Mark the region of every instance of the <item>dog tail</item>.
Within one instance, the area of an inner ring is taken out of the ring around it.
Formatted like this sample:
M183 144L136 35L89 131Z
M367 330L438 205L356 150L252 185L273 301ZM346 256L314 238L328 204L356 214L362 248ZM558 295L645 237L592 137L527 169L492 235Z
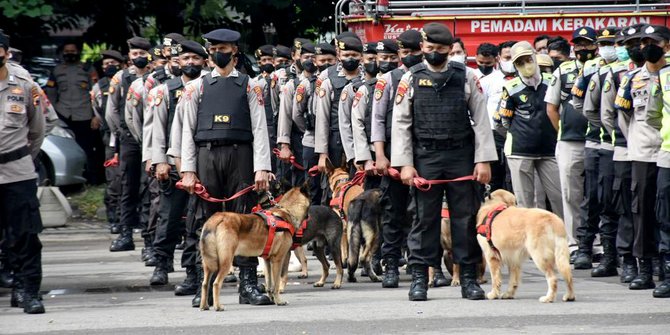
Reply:
M555 259L556 265L563 278L566 283L567 288L567 292L562 300L567 301L573 301L575 298L573 284L573 280L570 263L569 262L570 254L567 239L563 233L563 236L558 236L561 234L556 234L554 243L555 247Z
M362 234L361 221L363 220L364 212L363 214L365 202L364 199L357 199L352 200L349 206L349 215L348 219L347 236L349 245L348 264L348 271L351 273L355 272L358 267Z
M217 245L216 240L216 225L209 225L209 219L203 227L201 236L200 241L200 249L202 257L203 266L205 266L213 273L218 271L219 258Z

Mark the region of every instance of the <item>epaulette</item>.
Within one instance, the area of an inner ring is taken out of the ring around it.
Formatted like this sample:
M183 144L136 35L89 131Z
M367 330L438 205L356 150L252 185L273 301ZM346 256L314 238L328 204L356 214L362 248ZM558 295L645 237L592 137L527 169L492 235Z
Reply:
M518 92L524 89L526 86L522 81L520 77L515 77L515 78L508 81L504 83L504 86L509 95L513 95Z
M598 71L599 65L602 58L599 57L594 59L587 61L582 69L582 76L586 78L592 75Z

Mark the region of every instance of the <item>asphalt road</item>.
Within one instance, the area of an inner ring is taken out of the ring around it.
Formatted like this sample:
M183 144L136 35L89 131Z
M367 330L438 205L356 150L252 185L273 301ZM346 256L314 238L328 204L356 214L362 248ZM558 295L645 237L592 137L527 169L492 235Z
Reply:
M409 302L406 296L411 278L403 273L399 289L383 289L379 283L371 283L367 278L355 283L345 283L341 290L330 290L334 270L325 288L315 288L311 286L318 278L320 264L313 257L309 258L310 278L297 280L297 273L292 273L284 298L290 302L288 306L267 306L255 307L238 304L235 284L226 284L222 291L223 312L203 311L190 307L191 297L175 297L172 291L174 285L184 278L184 271L176 264L176 272L170 275L170 286L153 288L148 285L148 279L153 269L145 267L139 261L141 241L134 252L111 253L107 251L111 237L102 230L91 229L82 231L54 231L43 234L44 292L44 300L47 313L42 315L26 315L19 309L9 307L9 290L0 288L0 334L38 333L61 334L313 334L406 334L411 333L434 334L450 333L479 334L557 333L564 334L670 334L670 300L652 298L651 291L630 291L615 278L591 279L588 271L574 270L577 301L569 303L558 301L552 304L542 304L536 300L546 291L546 281L530 261L525 265L521 284L515 300L469 301L460 298L460 289L451 287L430 289L428 302ZM565 291L563 282L559 282L559 299ZM490 289L490 284L484 284L484 290Z

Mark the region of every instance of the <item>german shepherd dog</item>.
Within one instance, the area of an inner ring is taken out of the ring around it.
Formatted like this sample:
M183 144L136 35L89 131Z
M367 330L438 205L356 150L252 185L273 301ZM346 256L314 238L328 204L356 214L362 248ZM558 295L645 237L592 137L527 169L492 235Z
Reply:
M334 198L339 194L341 190L349 180L349 173L344 168L338 167L328 171L332 171L329 175L328 182ZM347 221L350 202L364 191L362 186L358 185L351 185L346 191L341 202L341 208L332 208L338 212L342 211L344 215L343 225L344 231L347 231ZM348 251L349 249L347 236L343 236L341 243L342 259L344 263L348 258Z
M336 277L331 289L337 289L341 288L343 274L343 270L341 254L341 241L343 234L343 229L342 222L338 214L328 207L319 205L309 207L307 219L300 244L304 245L314 240L314 252L322 267L322 275L320 279L312 285L315 287L323 287L328 276L330 265L326 257L325 250L325 246L329 247L336 269ZM288 263L289 259L287 256L282 272L282 280L280 290L282 294L288 280ZM303 267L306 275L306 258ZM297 255L299 259L302 258Z
M378 188L365 191L351 201L348 207L348 222L347 237L349 242L348 273L348 282L356 282L355 272L358 267L362 239L365 239L365 245L360 256L361 262L373 283L381 280L371 268L371 264L372 258L379 246L379 240L381 237L381 215L380 200L381 192Z
M241 214L229 212L217 212L203 226L200 244L204 277L202 283L201 310L210 309L207 301L211 276L216 273L216 277L212 285L213 303L215 310L222 311L224 306L220 303L219 296L222 282L231 266L234 256L258 257L262 254L269 236L269 229L265 220L258 215L252 214ZM282 267L293 243L291 234L287 231L276 231L266 262L266 273L271 274L267 280L271 299L278 305L285 305L288 303L282 299L279 291ZM301 223L307 216L310 200L307 186L293 188L284 195L277 205L269 209L268 212L280 217L285 221L291 224L297 230Z
M487 299L513 299L520 281L522 265L530 256L536 265L545 275L548 286L547 294L539 298L540 303L554 302L556 295L557 287L556 268L560 272L567 285L567 292L563 297L563 301L575 301L571 269L569 261L569 252L566 232L563 221L556 215L543 209L531 209L515 207L515 198L511 193L504 190L496 190L486 200L477 214L478 227L482 225L489 215L502 204L508 206L490 220L490 241L484 236L478 234L477 239L491 270L492 289L487 295ZM502 281L501 268L504 263L510 268L509 288L505 293L500 293Z

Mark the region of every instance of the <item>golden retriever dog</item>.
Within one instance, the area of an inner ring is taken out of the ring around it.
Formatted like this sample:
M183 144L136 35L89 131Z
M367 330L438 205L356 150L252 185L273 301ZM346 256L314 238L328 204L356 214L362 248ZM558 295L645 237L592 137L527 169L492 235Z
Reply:
M563 301L575 301L571 269L569 261L569 250L564 223L557 215L542 209L531 209L515 207L515 198L511 193L504 190L495 190L481 207L477 215L478 241L490 268L492 283L492 290L486 295L488 299L513 299L520 281L522 265L530 256L540 271L545 274L548 286L547 294L539 298L540 302L548 303L554 301L557 293L557 279L555 273L556 269L560 272L567 285L567 292L563 297ZM501 270L503 263L509 267L510 276L508 289L505 293L501 293L501 287L502 281ZM492 213L502 204L508 206L492 218L490 225L490 241L480 233L486 234L486 226L481 227Z
M211 276L216 273L216 277L212 285L213 303L215 311L222 311L224 306L220 303L219 296L222 282L231 266L234 256L258 257L262 254L269 237L269 228L267 222L258 214L241 214L229 212L218 212L206 221L203 227L200 242L200 246L204 276L202 283L201 310L210 309L207 301ZM285 305L288 303L282 299L279 291L282 269L293 242L293 238L290 232L286 230L276 230L265 264L267 276L267 289L273 302L278 305ZM296 187L286 192L277 205L267 210L266 215L273 215L292 225L296 231L307 216L310 201L307 186Z
M342 202L335 204L331 203L331 206L337 213L344 212L343 231L347 233L347 222L346 218L348 217L349 205L354 198L363 193L363 187L360 185L351 185L344 193ZM349 180L349 173L343 168L335 168L330 174L328 178L329 186L332 192L333 198L337 197L340 192ZM342 260L344 265L347 263L349 246L348 245L348 239L345 233L343 234L341 242Z

